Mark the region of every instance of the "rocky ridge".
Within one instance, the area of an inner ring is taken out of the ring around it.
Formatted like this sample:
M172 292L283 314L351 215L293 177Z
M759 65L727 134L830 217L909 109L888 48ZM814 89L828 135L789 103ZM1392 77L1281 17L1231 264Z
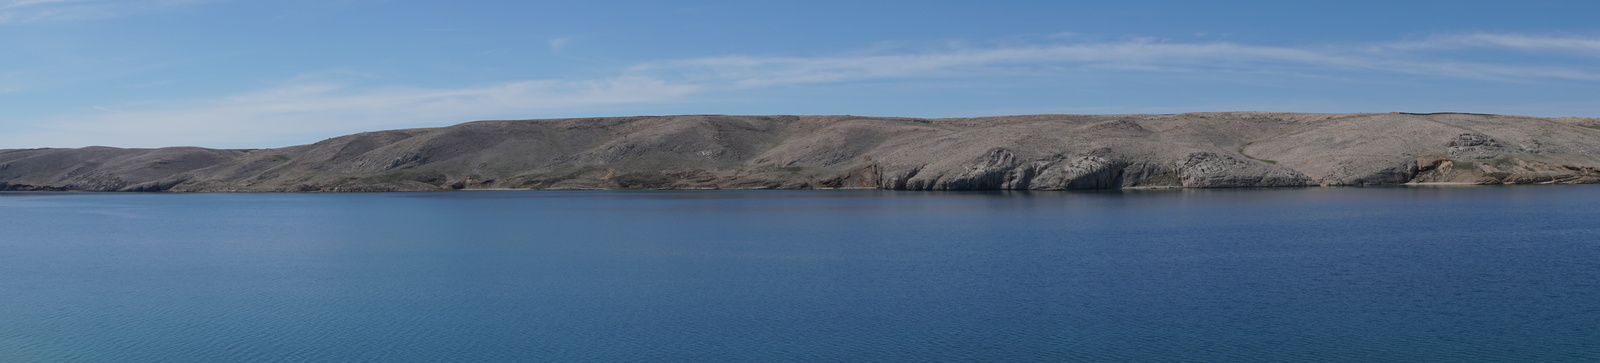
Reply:
M369 132L338 137L311 144L272 149L226 150L186 147L151 149L89 148L0 150L0 190L231 192L343 192L478 189L789 189L868 188L924 190L1016 189L1045 190L1162 187L1263 187L1380 185L1413 183L1556 184L1600 182L1600 118L1551 118L1455 113L1314 114L1255 112L1226 112L1167 115L1041 115L936 119L846 116L746 116L694 115L471 122L447 127Z

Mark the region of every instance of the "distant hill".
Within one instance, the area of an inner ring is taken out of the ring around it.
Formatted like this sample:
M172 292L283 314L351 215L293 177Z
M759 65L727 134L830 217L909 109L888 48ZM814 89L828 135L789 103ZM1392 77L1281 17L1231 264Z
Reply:
M1487 184L1600 183L1600 118L1551 118L1451 113L1314 114L1251 112L1166 115L1043 115L934 119L844 116L738 116L698 115L471 122L447 127L368 132L278 149L226 150L186 147L151 149L89 148L0 150L0 190L155 191L192 192L343 192L475 189L769 189L873 188L927 190L1002 189L1056 190L1149 187L1252 187L1372 185L1441 182Z

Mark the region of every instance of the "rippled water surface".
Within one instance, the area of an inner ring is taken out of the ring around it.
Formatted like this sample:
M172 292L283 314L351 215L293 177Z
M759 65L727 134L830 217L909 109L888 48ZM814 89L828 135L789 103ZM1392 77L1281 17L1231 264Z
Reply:
M1387 188L1019 193L937 193L872 191L498 192L359 194L0 194L0 361L195 361L1134 361L1600 361L1600 186Z

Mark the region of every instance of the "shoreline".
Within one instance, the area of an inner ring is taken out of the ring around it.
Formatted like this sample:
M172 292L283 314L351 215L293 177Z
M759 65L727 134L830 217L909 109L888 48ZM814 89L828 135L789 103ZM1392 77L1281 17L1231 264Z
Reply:
M378 131L341 136L306 145L249 150L178 147L154 149L85 148L0 150L0 190L58 190L146 192L345 192L430 191L470 189L551 190L825 189L868 188L895 190L1069 190L1396 185L1529 184L1600 184L1600 119L1540 118L1476 114L1208 112L1166 115L1033 115L935 119L847 116L759 116L691 115L469 122L447 127Z
M1322 189L1403 188L1462 187L1568 186L1597 185L1593 183L1542 183L1520 184L1489 184L1458 182L1424 182L1418 183L1354 185L1333 185L1213 187L1150 186L1091 189L945 189L937 190L915 189L856 188L656 188L652 189L636 188L551 189L485 188L372 191L103 191L81 190L0 190L0 194L166 194L174 195L207 194L347 194L409 193L501 192L716 192L720 191L737 192L762 191L807 192L864 191L966 193L997 192L1082 192L1149 191L1202 191L1257 190Z

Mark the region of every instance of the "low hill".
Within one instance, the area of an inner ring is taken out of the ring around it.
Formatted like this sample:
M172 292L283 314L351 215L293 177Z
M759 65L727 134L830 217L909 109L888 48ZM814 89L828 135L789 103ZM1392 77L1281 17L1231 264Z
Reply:
M1314 114L1251 112L1166 115L1042 115L933 119L845 116L742 116L698 115L471 122L447 127L368 132L278 149L230 150L195 148L126 149L105 147L0 150L0 190L235 192L317 191L415 191L465 189L758 189L871 188L926 190L1001 189L1055 190L1148 187L1250 187L1371 185L1439 182L1489 184L1600 183L1600 118L1551 118L1451 113Z

